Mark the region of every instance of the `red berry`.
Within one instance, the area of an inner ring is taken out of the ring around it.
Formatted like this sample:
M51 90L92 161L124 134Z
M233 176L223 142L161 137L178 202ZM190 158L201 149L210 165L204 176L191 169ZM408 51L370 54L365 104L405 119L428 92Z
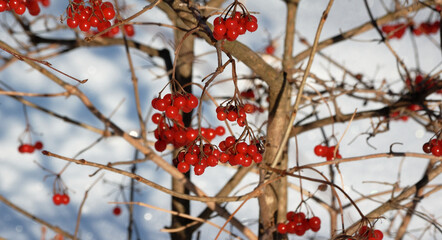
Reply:
M91 26L89 22L86 20L82 21L79 24L79 29L84 32L85 32L89 31Z
M227 29L225 25L224 24L221 24L217 25L214 27L213 34L219 36L223 36L224 38L224 36L227 31Z
M17 8L14 9L15 13L19 15L21 15L25 13L26 9L26 5L22 3L20 3Z
M37 141L36 143L35 141L34 147L35 149L40 150L43 148L43 145L41 141Z
M325 156L325 155L327 152L327 147L322 145L316 145L314 149L314 153L318 156L322 156L321 157Z
M236 121L237 117L238 119L238 114L234 111L229 111L227 115L227 119L230 121Z
M125 25L124 26L124 30L127 36L130 37L134 36L135 34L134 26L131 24L127 24Z
M253 155L253 161L258 164L258 163L262 162L263 157L262 156L259 152L258 154Z
M286 234L287 232L287 228L286 224L282 223L279 223L277 227L278 232L281 234Z
M183 96L176 96L178 97L174 98L173 106L177 107L178 109L182 109L187 103L187 99Z
M252 32L256 31L258 27L258 26L257 22L252 21L248 21L250 22L247 22L246 27L247 31Z
M238 33L237 29L228 29L226 33L226 39L229 41L235 41L239 35L239 31Z
M243 153L243 154L247 152L248 146L245 142L241 142L237 143L236 147L236 151L239 153Z
M162 152L166 149L167 145L167 143L165 141L159 140L155 142L154 146L156 150L156 151L161 152Z
M194 171L195 175L201 175L203 174L205 170L205 166L201 165L202 164L197 164L196 166L195 164Z
M121 213L121 208L118 206L116 206L113 210L113 214L117 216L119 216Z
M19 7L20 3L20 0L9 0L9 4L10 8L14 10L18 7Z
M226 131L224 127L222 126L218 126L215 130L216 135L220 136L224 135Z
M57 193L58 194L54 194L52 198L54 204L56 205L60 205L62 202L62 195Z
M173 106L168 106L166 109L166 116L171 119L176 119L179 114L179 109L177 107Z
M308 221L308 223L311 229L315 232L316 228L318 230L320 229L321 221L319 217L316 216L311 218Z
M230 18L226 19L226 20L224 24L226 28L226 30L236 30L238 26L238 22L234 19L233 18Z
M108 20L110 20L114 18L115 16L115 9L114 11L113 7L108 7L106 8L105 8L102 10L104 18Z
M275 47L271 45L268 45L265 50L266 53L270 55L273 55L275 51Z
M228 115L224 112L221 111L217 113L217 116L218 120L222 121L226 120L227 116Z
M224 24L224 19L223 18L219 16L220 17L215 18L213 22L213 25L216 26L222 24Z
M187 100L187 104L186 102L187 107L191 108L192 109L196 108L198 105L198 98L192 94L190 94Z
M30 14L30 15L35 16L37 16L40 12L40 8L38 4L37 0L27 0L26 3L26 5Z
M69 196L67 194L63 194L62 196L61 194L61 200L62 204L66 205L69 204L70 200Z
M6 10L7 8L7 2L2 0L0 0L0 12L2 12Z
M181 173L185 173L189 171L190 169L190 165L188 163L184 162L180 162L177 167L177 168Z
M438 145L434 145L433 147L432 145L431 151L433 155L437 157L442 156L442 146Z
M424 144L423 147L423 151L426 153L431 153L431 146L429 142L428 142Z

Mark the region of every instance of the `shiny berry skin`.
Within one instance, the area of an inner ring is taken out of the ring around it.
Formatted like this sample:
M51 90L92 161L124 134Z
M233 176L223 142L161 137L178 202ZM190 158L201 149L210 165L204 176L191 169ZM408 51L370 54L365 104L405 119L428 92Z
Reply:
M225 25L224 24L220 24L216 26L215 25L213 32L214 36L216 34L217 36L221 36L224 37L224 36L227 31L227 29Z
M325 155L327 151L327 147L322 145L316 145L314 149L314 153L318 156L325 156Z
M237 117L238 119L238 114L234 111L230 111L229 113L228 111L227 118L229 121L236 121Z
M117 206L113 209L113 213L115 216L119 216L120 215L122 211L120 207L118 206Z
M222 126L218 126L215 130L216 135L220 136L224 135L226 131L224 127Z
M431 149L432 154L437 157L442 156L442 146L438 145L434 145Z
M201 165L202 164L197 164L196 166L195 164L194 171L195 175L201 175L203 174L205 170L205 166Z
M186 102L187 107L188 107L192 109L196 108L198 105L198 98L192 94L191 93L187 100L187 104Z
M58 194L54 194L52 198L54 204L58 206L58 205L62 204L63 200L62 202L62 195L57 193Z
M161 152L162 152L166 149L167 145L167 143L163 141L159 140L160 141L156 141L154 145L154 146L156 150L156 151Z
M424 152L429 154L430 152L431 154L431 144L428 142L424 144L423 147L422 146Z
M171 119L176 119L178 114L179 114L179 109L177 107L173 106L168 106L166 109L166 116Z
M252 32L256 31L258 27L258 26L257 22L252 21L248 21L250 22L247 22L246 27L247 31Z
M78 18L72 17L73 18L68 18L66 22L68 27L72 28L72 29L77 27L79 24Z
M61 194L61 198L62 204L66 205L69 204L70 200L70 198L67 194L63 194L62 196Z
M321 221L319 217L316 216L311 218L308 221L308 223L310 227L312 230L312 231L316 232L320 229L321 223Z
M91 24L86 20L82 21L79 24L79 29L84 32L86 32L90 30L91 26Z
M15 13L19 15L21 15L25 13L26 9L26 5L21 3L20 3L17 8L14 9Z
M6 10L7 8L7 2L6 2L2 0L0 0L0 12L2 12Z
M114 11L113 7L109 7L105 8L102 10L104 18L107 18L105 19L110 20L114 18L115 16L115 9Z
M277 227L278 232L281 234L286 234L287 232L287 228L286 224L282 223L279 223Z
M226 120L227 116L228 115L224 112L221 111L217 113L217 119L221 121L222 121Z
M190 169L190 165L185 162L180 162L177 167L177 168L181 173L185 173L189 171Z

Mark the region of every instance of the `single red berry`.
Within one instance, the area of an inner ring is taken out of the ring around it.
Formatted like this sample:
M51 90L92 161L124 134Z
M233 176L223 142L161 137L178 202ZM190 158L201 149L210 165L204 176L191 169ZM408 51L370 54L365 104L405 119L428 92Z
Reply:
M223 126L219 126L217 127L216 127L215 131L216 135L220 136L224 135L226 131L224 127Z
M9 0L9 4L10 8L14 10L18 7L19 7L20 3L21 3L20 0Z
M265 52L270 55L273 55L275 51L275 47L271 45L269 45L265 48Z
M62 196L61 194L61 198L62 204L66 205L69 204L70 200L70 198L67 194L63 194Z
M218 24L220 25L217 25L214 27L213 34L216 35L225 37L223 36L226 34L227 30L226 26L223 24Z
M62 195L57 193L58 194L54 194L52 198L54 204L56 205L60 205L62 202Z
M167 143L165 141L159 140L155 142L154 146L156 150L156 151L161 152L162 152L166 149L167 145Z
M7 2L6 1L0 0L0 12L6 11L7 7Z
M216 26L222 24L224 24L224 19L220 16L218 17L216 17L213 22L213 25Z
M201 165L202 164L197 164L196 166L195 164L194 171L195 175L201 175L203 174L205 170L205 166Z
M19 15L21 15L25 13L26 9L26 5L22 3L20 3L17 8L14 9L15 13Z
M35 141L34 147L35 149L40 150L43 148L43 145L41 141L37 141L36 143Z
M280 234L286 234L287 232L287 225L283 223L279 223L277 226L277 229Z
M243 153L243 154L247 152L248 147L247 143L243 142L240 142L236 144L236 151L239 153Z
M174 98L173 106L177 107L178 109L182 109L187 103L187 99L183 96L178 96Z
M89 31L91 26L89 22L86 20L82 21L79 24L79 29L84 32L85 32Z
M228 29L226 33L226 39L229 41L235 41L239 35L239 31L238 33L237 29Z
M121 208L119 206L115 206L117 207L114 207L113 212L114 215L119 216L121 213Z
M327 151L327 147L322 145L316 145L314 149L314 153L318 156L322 156L321 157L325 156L325 155Z
M437 157L442 156L442 146L438 145L434 145L433 147L432 145L431 151L433 155Z
M114 18L115 16L115 11L113 7L109 7L105 8L102 10L104 18L108 20L110 20Z
M226 120L227 116L227 113L220 111L221 112L217 112L217 119L221 121L222 121Z
M260 153L256 153L258 154L253 155L253 161L258 164L258 163L262 162L263 157L262 156Z
M173 106L168 106L166 109L166 116L171 119L176 119L179 114L179 109L177 107Z
M124 30L127 36L129 37L133 37L135 34L134 26L131 24L127 24L125 25L124 26Z
M190 169L190 165L188 163L184 162L180 162L177 167L177 168L181 173L185 173L189 171Z
M288 213L287 211L286 218L288 221L293 221L294 220L295 212L293 211L289 211Z
M431 144L428 142L424 144L423 147L422 146L424 152L427 153L431 153Z
M247 22L246 27L247 31L252 32L256 31L258 27L258 26L257 22L252 21L248 21L250 22Z
M236 30L238 26L238 22L234 19L233 18L229 18L227 19L226 19L224 24L227 30Z
M38 4L38 1L36 0L27 0L26 3L26 7L27 7L30 14L30 15L35 16L37 16L40 12L40 8Z
M227 119L230 121L236 121L237 117L238 119L238 114L234 111L229 111L227 115Z
M383 232L379 230L377 230L377 229L373 231L374 238L377 240L382 240L383 238Z
M315 232L316 232L320 229L321 223L321 221L319 217L316 216L311 218L308 221L308 223L311 229Z
M198 105L198 98L192 94L190 94L187 100L187 107L191 108L192 109L196 108Z

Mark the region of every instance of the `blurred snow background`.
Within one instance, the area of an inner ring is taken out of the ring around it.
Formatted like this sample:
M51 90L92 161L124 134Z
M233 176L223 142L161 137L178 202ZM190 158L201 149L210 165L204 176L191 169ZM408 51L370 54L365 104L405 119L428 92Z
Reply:
M121 216L112 215L113 206L107 202L124 201L119 194L119 185L129 186L129 178L103 171L93 177L88 176L97 170L86 166L70 165L62 176L70 191L71 203L66 206L54 206L52 202L52 191L53 177L45 178L49 173L42 170L36 163L57 173L67 164L60 160L45 157L39 153L21 154L17 151L18 137L26 128L22 104L10 98L0 95L0 118L3 126L0 130L0 194L31 213L70 232L74 232L78 208L87 190L101 173L106 182L101 181L92 188L84 206L79 235L81 239L126 239L127 211L124 207ZM127 61L123 47L108 47L104 48L83 48L49 59L53 66L80 79L90 79L80 87L106 116L117 110L111 119L127 132L138 129L133 93ZM361 197L355 189L365 195L391 189L390 185L365 182L370 181L396 183L400 171L400 187L412 185L421 178L428 160L407 158L402 163L400 158L374 159L353 163L340 164L340 168L344 182L337 180L353 198ZM401 87L395 59L385 46L372 39L380 39L376 31L372 30L349 40L327 48L321 51L356 73L361 73L379 83L385 79L390 82L397 81L397 89ZM350 146L349 144L357 135L369 129L369 121L354 121L341 144L340 152L343 157L359 156L377 152L388 152L391 142L402 142L394 147L396 151L421 152L421 147L432 135L426 132L424 128L411 120L404 122L392 122L389 132L378 135L369 142L378 149L371 149L365 142L365 136L358 137ZM34 139L43 141L46 149L71 158L101 137L82 128L71 125L31 108L27 108ZM277 43L282 46L285 18L284 1L255 0L246 2L248 10L258 12L259 26L258 31L241 36L239 40L254 50L262 52L269 42L269 37L278 39ZM369 21L368 15L361 1L335 1L320 39L325 39ZM40 74L22 62L16 62L0 73L0 80L18 91L46 93L63 91L60 87L51 83ZM164 79L152 81L156 74L164 74L161 70L153 68L150 60L162 66L160 59L149 59L133 49L133 57L140 85L141 106L145 114L149 113L150 101L165 84ZM17 240L40 238L41 226L0 203L0 237ZM105 138L92 149L81 154L79 158L104 164L114 161L132 160L134 156L134 149L123 140L116 138ZM169 235L159 230L169 225L170 216L166 213L146 208L135 206L136 228L141 239L168 239ZM102 124L93 117L75 97L60 98L28 98L32 101L56 112L99 128L103 128ZM322 13L328 1L301 1L298 17L297 29L311 43ZM219 166L206 169L205 175L191 179L209 195L214 195L234 173L233 169ZM172 48L164 39L171 41L173 37L171 29L148 26L136 26L134 39L158 48ZM416 39L419 48L419 59L423 73L441 68L440 50L427 38L420 37ZM300 164L324 161L313 154L313 146L323 141L319 129L298 135ZM170 208L170 196L149 187L137 184L136 200L166 209ZM170 176L148 161L138 165L138 174L152 181L170 188ZM411 69L416 66L408 30L403 39L391 41L392 46ZM257 232L258 207L257 199L252 199L235 216ZM317 55L312 70L318 76L326 79L332 76L339 79L343 76L342 72ZM418 210L437 218L441 218L442 208L440 201L442 193L437 193L420 203ZM213 53L199 58L194 70L196 82L215 69L216 58ZM316 234L309 232L305 235L317 239L328 239L329 231L327 212L310 200L309 204L323 221L321 230ZM251 172L233 192L240 195L253 190L258 177ZM137 22L169 22L160 10L154 9L136 19ZM362 104L344 97L337 99L343 113L351 113ZM62 15L68 1L53 1L51 7L42 11L56 15ZM205 224L201 229L201 239L213 239L218 230ZM228 83L221 87L212 89L211 94L218 96L231 94L232 85ZM376 18L386 13L379 1L370 0L370 6ZM214 50L202 41L196 40L196 56ZM293 210L299 203L299 193L290 190L289 210ZM365 201L358 205L365 214L379 205L373 201ZM213 106L207 104L205 117L210 122L217 122ZM354 210L345 212L346 223L350 224L359 218ZM426 222L414 216L411 229L415 229L427 226ZM206 206L201 203L192 202L192 215L197 215ZM417 21L424 21L429 14L429 10L422 10L413 18ZM340 137L348 125L335 123L335 134ZM389 221L381 219L375 227L384 230L389 226ZM295 55L306 48L298 40L295 44ZM7 33L1 32L0 37L2 41L13 44ZM318 184L303 182L305 188L313 192ZM62 31L55 34L66 38L74 37L70 31ZM226 208L233 213L240 203L229 203ZM139 1L131 8L132 12L140 10L144 3ZM295 149L290 147L291 165L295 163ZM330 197L327 191L316 195L327 201ZM251 72L240 63L238 70L245 74ZM2 12L2 22L10 23L11 19ZM215 217L214 222L221 226L226 220ZM328 166L317 169L328 174ZM274 55L280 56L283 50L279 47ZM431 183L442 184L440 176ZM422 239L432 239L434 235L426 234ZM321 117L329 115L325 109L321 113ZM154 131L154 125L148 125L148 131ZM329 126L324 129L329 135L332 130ZM219 78L229 77L229 70ZM389 199L387 195L376 199L383 200ZM307 176L317 176L305 170ZM385 218L393 217L391 213L386 213ZM380 106L366 106L367 110ZM4 51L1 56L10 57ZM294 184L299 182L295 179L290 179ZM221 239L229 239L224 233ZM129 170L129 166L120 168Z

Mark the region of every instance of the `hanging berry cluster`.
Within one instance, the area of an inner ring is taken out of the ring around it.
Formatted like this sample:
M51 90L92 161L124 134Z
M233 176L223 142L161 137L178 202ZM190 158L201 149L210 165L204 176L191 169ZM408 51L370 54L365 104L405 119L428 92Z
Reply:
M367 226L363 226L354 234L356 235L352 236L354 238L350 238L348 239L367 240L382 240L383 238L383 234L381 230L371 228Z
M435 156L438 157L442 156L442 139L439 139L439 140L435 138L436 139L431 139L430 141L423 144L423 148L422 146L424 152L430 154L430 153Z
M14 11L16 14L21 15L25 13L26 9L28 9L28 12L33 16L37 16L40 12L41 11L40 7L38 3L40 3L42 6L47 7L50 5L50 0L0 0L0 12L9 11Z
M418 92L425 91L434 87L438 83L436 82L441 80L437 79L434 78L429 76L425 77L419 74L417 74L413 82L411 79L407 78L405 82L407 87L413 91ZM441 89L436 92L442 94L442 89Z
M315 156L316 155L321 157L325 157L327 161L330 161L335 159L334 153L336 146L330 146L330 147L323 145L316 145L314 149ZM336 152L336 157L337 159L341 159L342 157L339 152L339 149L337 149Z
M57 205L57 206L62 204L65 205L69 204L70 200L69 194L68 196L66 193L61 194L59 193L55 193L52 198L54 204Z
M33 144L34 145L30 144L25 144L23 143L18 147L18 151L21 153L32 153L36 150L41 150L43 147L43 145L41 141L38 141Z
M157 127L154 132L155 137L157 140L155 143L155 149L160 152L164 151L169 143L174 145L175 148L182 147L195 139L198 132L194 129L185 127L179 110L188 113L198 106L198 98L191 94L176 94L166 94L163 98L159 97L152 100L152 107L157 110L163 112L153 114L152 119L153 123L157 124Z
M277 226L277 231L281 234L295 234L299 236L303 236L306 232L306 231L311 230L314 232L318 232L320 229L321 225L321 221L319 217L315 216L311 218L306 218L305 213L301 212L296 213L292 211L291 211L287 213L286 217L287 221L284 223L279 223Z
M419 26L415 27L416 26L412 25L412 32L415 36L419 36L423 34L428 35L437 33L440 28L440 22L438 19L437 21L431 22L422 22Z
M66 10L67 16L68 17L66 22L68 27L73 28L79 27L80 31L87 32L92 28L97 28L98 32L100 32L106 29L111 26L111 20L115 17L116 13L113 4L110 2L102 2L102 0L89 0L86 4L84 0L72 0L69 4Z
M388 39L396 39L394 38L400 39L402 38L408 28L410 28L413 35L417 36L424 35L422 34L428 35L437 33L440 28L440 22L438 19L437 21L431 22L423 22L417 26L414 25L414 23L406 24L408 23L400 23L383 25L381 28L382 32L386 34Z
M224 12L213 21L214 28L213 33L214 38L217 40L227 39L228 41L232 41L236 40L238 36L246 33L247 31L252 32L256 31L258 27L257 18L249 13L243 4L236 1L228 6ZM239 7L243 11L241 13L235 10Z

